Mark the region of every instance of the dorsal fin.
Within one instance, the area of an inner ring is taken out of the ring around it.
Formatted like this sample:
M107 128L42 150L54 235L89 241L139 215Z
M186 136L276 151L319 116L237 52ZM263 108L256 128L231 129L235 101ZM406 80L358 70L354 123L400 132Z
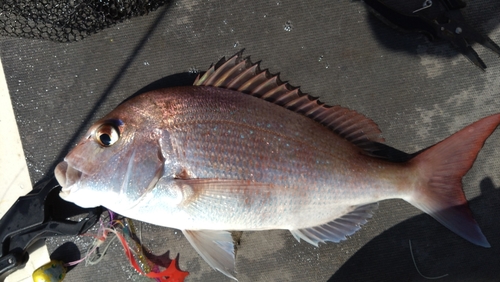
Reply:
M378 127L372 120L357 112L340 106L328 106L321 102L317 98L301 92L300 89L280 80L279 74L272 74L267 70L261 70L258 63L252 63L249 57L245 58L242 57L243 50L242 50L227 60L223 58L216 64L211 66L209 70L202 76L199 75L194 83L195 86L211 86L230 89L261 98L306 116L316 121L330 129L347 140L369 152L376 150L374 142L382 143L384 140Z

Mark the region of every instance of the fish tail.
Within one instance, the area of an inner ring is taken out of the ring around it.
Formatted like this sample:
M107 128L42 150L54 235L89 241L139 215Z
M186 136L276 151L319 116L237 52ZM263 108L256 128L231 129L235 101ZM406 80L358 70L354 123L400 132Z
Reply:
M413 205L432 216L442 224L465 239L479 246L491 247L473 216L462 188L462 178L471 167L484 143L500 123L500 114L495 114L484 118L468 126L444 140L416 155L409 163L416 168L421 178L412 196L408 201Z

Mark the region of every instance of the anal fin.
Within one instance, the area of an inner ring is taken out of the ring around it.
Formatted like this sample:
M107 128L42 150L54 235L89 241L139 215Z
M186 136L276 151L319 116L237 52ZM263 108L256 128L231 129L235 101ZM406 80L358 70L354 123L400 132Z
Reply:
M378 203L365 204L367 205L358 206L352 211L332 221L322 225L303 229L290 230L293 236L300 242L301 239L317 247L319 243L324 243L328 241L337 243L347 238L345 237L353 234L360 229L362 225L366 223L368 219L372 217L374 210L378 208Z
M181 230L187 239L203 259L213 268L221 272L232 279L237 280L235 277L235 257L233 240L230 232L226 231L210 230Z

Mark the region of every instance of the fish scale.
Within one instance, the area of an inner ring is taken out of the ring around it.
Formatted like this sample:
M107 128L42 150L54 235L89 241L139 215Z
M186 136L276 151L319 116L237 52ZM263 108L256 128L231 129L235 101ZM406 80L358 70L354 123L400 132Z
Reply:
M56 168L55 175L62 187L60 196L83 207L104 206L124 216L162 226L180 229L191 244L210 266L235 279L235 258L232 238L228 230L255 230L288 229L297 240L303 240L316 246L320 243L343 241L360 229L372 215L381 200L397 198L405 200L433 217L455 233L475 244L487 248L489 244L473 217L462 189L461 179L471 167L484 142L500 123L500 114L486 117L470 125L439 143L415 154L407 154L385 145L379 128L373 121L355 111L339 106L327 106L274 76L238 54L227 60L223 59L213 66L191 86L167 88L148 92L127 100L93 125L84 137Z
M188 178L205 179L247 180L262 184L274 184L269 196L271 200L260 206L253 205L249 207L243 205L240 198L231 203L231 198L219 200L228 209L212 209L213 201L207 202L207 207L197 206L198 213L190 218L196 218L199 222L191 222L192 225L208 224L204 214L216 215L209 224L225 229L240 229L251 230L283 228L302 228L314 226L323 222L335 219L345 213L352 206L392 197L395 193L394 174L388 179L381 178L382 172L387 169L387 162L360 154L360 149L334 135L324 133L329 131L312 120L299 115L282 117L290 112L284 108L273 109L271 104L261 104L262 100L249 96L234 98L233 91L216 91L210 87L197 87L195 92L185 89L172 89L168 103L179 104L185 103L187 92L194 103L184 106L177 106L170 124L175 124L174 128L165 128L177 159L172 161L181 167L171 170L176 171L187 170ZM270 215L281 211L292 212L289 216L282 216L280 223ZM252 218L261 225L244 226L240 221L250 222ZM254 131L253 138L241 138L241 135L249 133L248 126ZM217 111L217 122L204 116ZM376 193L381 198L375 198L369 193L378 187L382 188ZM226 218L229 211L238 213L242 216ZM164 93L156 93L158 98L147 98L161 101ZM242 191L263 188L250 185ZM370 187L361 196L357 191ZM177 212L184 213L186 208L181 206ZM371 169L365 169L369 163L374 163ZM256 198L262 194L249 194ZM248 165L251 159L256 166ZM319 212L318 205L325 208ZM258 116L257 121L251 116ZM206 103L198 103L203 99ZM207 127L199 124L212 125ZM236 155L241 160L236 161ZM232 110L218 110L227 108Z

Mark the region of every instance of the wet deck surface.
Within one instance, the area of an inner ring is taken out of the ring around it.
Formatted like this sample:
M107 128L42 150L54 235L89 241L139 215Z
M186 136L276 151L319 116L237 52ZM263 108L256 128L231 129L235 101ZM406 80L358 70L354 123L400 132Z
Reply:
M430 146L477 119L500 111L500 58L482 46L474 46L488 66L486 72L481 71L447 43L431 42L421 35L403 34L389 28L372 16L361 1L334 1L322 2L274 1L175 1L146 16L131 19L93 35L79 42L65 43L6 37L0 39L1 55L32 181L37 182L50 172L93 122L111 110L123 100L146 86L188 84L195 77L189 72L205 70L223 56L229 57L241 49L255 61L262 60L262 67L281 74L281 78L332 105L337 104L354 109L373 119L380 126L388 144L406 152L413 152ZM500 274L500 226L498 222L500 197L500 131L490 136L473 167L463 180L465 192L476 219L492 246L488 250L467 242L402 200L383 201L372 220L348 240L339 244L329 243L316 248L306 243L298 243L288 231L244 232L237 253L238 281L425 281L417 272L410 254L410 239L415 260L422 274L433 277L448 274L442 281L496 281ZM180 253L180 267L191 273L186 281L232 281L208 266L177 230L142 224L143 243L159 255L170 249L171 254ZM120 246L115 242L100 264L93 266L80 265L69 272L65 281L141 281L146 279L136 274L127 261ZM494 1L474 1L463 11L473 26L500 44L500 6ZM48 246L52 251L65 242L76 242L83 256L90 239L86 238L49 239ZM71 252L78 258L79 252L73 248Z

